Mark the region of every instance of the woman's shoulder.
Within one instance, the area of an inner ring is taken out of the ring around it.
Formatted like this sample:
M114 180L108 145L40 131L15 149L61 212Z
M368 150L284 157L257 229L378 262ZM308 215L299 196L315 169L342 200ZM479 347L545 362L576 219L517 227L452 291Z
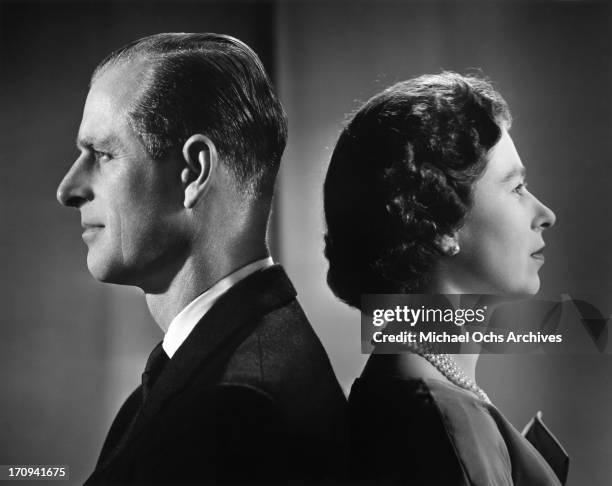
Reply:
M462 446L464 442L472 448L474 442L485 440L490 443L503 444L503 438L497 424L499 413L493 406L479 399L476 395L449 382L428 378L418 378L406 379L394 376L376 376L356 379L350 392L349 403L354 413L367 413L374 420L384 414L388 419L390 411L395 419L401 418L403 424L410 424L422 433L426 433L430 427L437 427L441 425L450 440Z
M358 407L364 406L376 408L382 404L393 407L393 402L401 403L400 409L408 415L413 409L418 410L431 409L432 413L437 417L451 423L468 415L481 418L494 430L498 430L490 412L495 408L483 401L471 392L457 386L449 382L432 378L404 378L392 375L371 376L356 378L351 389L350 398L352 405Z
M486 404L471 393L449 383L434 379L404 379L394 376L379 375L358 378L351 389L349 404L353 435L353 444L359 448L370 447L372 443L386 444L385 460L379 471L393 466L398 450L409 470L396 471L398 477L412 479L416 482L428 480L432 483L449 484L512 484L510 457L503 438ZM393 477L384 477L390 480L398 479ZM360 456L360 461L368 459Z

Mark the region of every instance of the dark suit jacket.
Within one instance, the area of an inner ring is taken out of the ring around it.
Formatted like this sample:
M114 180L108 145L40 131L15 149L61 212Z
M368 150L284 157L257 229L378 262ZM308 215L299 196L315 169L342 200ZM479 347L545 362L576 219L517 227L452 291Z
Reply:
M144 405L140 386L133 392L121 408L110 429L95 470L85 484L214 483L292 482L307 483L337 479L342 473L346 457L346 401L333 372L326 353L295 298L296 293L283 269L277 265L255 273L242 280L221 297L198 324L163 370Z

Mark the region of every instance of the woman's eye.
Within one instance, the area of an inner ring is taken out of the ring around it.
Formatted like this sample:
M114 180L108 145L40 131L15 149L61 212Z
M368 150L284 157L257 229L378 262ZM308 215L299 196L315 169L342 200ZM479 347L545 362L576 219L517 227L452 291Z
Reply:
M527 189L527 182L525 181L523 181L514 188L513 191L514 192L520 195L524 195Z

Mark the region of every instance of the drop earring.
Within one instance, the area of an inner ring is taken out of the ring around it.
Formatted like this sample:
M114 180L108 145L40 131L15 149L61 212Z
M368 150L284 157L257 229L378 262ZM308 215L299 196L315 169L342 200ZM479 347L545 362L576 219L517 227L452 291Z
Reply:
M447 234L436 237L436 244L440 252L447 256L453 256L457 255L460 251L460 247L456 240L456 235L450 235Z
M460 248L458 244L456 243L452 243L448 248L447 253L449 256L453 256L457 255L460 251Z

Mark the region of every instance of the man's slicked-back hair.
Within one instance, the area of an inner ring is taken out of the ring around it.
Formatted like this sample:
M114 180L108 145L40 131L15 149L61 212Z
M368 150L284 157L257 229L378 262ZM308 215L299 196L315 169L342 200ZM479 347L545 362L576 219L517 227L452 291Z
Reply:
M210 138L215 145L220 158L232 172L239 186L248 196L270 198L287 137L287 123L286 116L260 60L253 50L239 40L229 36L210 33L161 33L137 40L113 52L98 65L93 74L91 84L108 68L133 62L141 62L143 70L140 91L127 111L131 126L141 138L147 150L154 159L162 159L173 149L179 149L192 134L201 133Z

